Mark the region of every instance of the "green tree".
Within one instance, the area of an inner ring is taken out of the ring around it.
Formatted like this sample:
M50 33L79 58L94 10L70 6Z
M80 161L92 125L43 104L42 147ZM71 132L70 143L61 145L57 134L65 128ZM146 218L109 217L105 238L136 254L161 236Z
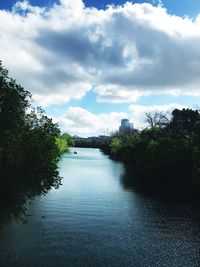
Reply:
M120 138L118 137L114 137L111 142L111 153L114 155L119 155L120 153L120 151L122 147L122 142Z
M108 145L104 151L111 155L115 159L119 159L131 166L133 173L139 177L137 181L144 185L148 184L156 188L164 187L180 189L194 187L194 185L200 185L200 114L199 110L185 109L180 110L176 109L171 113L171 119L169 119L169 115L159 113L153 114L147 114L147 119L150 125L151 126L139 132L120 135L119 133L115 133L110 140L110 145Z
M63 153L69 151L69 147L73 146L74 144L72 137L67 133L65 133L60 136L56 138L56 143L60 152Z
M60 157L60 152L54 140L60 136L60 131L57 124L53 124L52 119L46 116L44 111L40 108L35 109L31 107L30 101L31 99L31 94L18 84L13 79L8 76L8 72L3 66L0 61L0 206L6 207L12 203L24 203L25 200L33 195L46 193L52 187L56 188L62 183L57 168L57 164Z

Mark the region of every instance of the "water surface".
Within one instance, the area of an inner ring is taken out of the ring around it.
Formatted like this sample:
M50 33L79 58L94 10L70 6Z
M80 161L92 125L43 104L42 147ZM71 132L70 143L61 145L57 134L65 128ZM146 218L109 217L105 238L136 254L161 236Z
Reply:
M52 190L45 196L36 197L28 209L28 224L14 221L8 223L0 233L0 266L104 266L177 266L184 267L200 266L200 209L190 204L182 204L166 203L135 191L133 187L126 187L123 180L126 175L123 164L111 160L96 149L90 149L78 148L78 155L71 153L64 155L60 163L60 174L64 177L62 186L57 190Z

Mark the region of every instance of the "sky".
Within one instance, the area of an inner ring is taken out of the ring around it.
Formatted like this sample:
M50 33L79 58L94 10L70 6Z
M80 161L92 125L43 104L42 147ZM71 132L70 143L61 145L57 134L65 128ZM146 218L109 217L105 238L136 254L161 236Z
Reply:
M29 1L0 0L0 58L12 77L26 89L32 93L34 105L42 106L48 115L58 123L62 131L72 135L87 136L99 135L110 133L118 129L121 119L127 118L134 124L135 128L141 129L146 126L145 113L150 112L169 112L176 108L199 108L200 98L200 0L165 0L127 1L73 0L35 0Z

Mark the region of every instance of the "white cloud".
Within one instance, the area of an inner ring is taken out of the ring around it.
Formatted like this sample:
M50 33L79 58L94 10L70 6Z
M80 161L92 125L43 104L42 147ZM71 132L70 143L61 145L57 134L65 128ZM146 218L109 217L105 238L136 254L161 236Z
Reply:
M137 101L138 97L158 92L162 93L192 95L200 95L200 22L199 15L195 20L169 15L161 3L156 7L146 3L142 4L133 4L128 2L122 6L111 6L105 10L98 10L94 8L85 8L82 0L62 0L50 8L33 7L26 1L18 1L11 12L0 9L0 44L1 58L6 67L10 70L10 74L28 90L32 92L35 99L43 105L66 102L72 99L79 99L95 86L98 96L97 100L101 102L132 102Z
M68 132L73 135L75 134L81 136L95 136L107 134L112 132L118 129L120 122L121 119L126 117L129 116L125 113L121 112L102 113L97 115L87 110L80 107L69 107L63 115L56 119L54 121L58 122L63 132Z
M170 113L176 108L181 109L186 107L176 103L172 103L167 105L154 105L150 106L134 105L130 105L129 110L130 111L126 113L122 112L115 112L95 114L87 110L80 107L69 107L63 115L58 118L54 118L55 121L58 122L61 128L62 132L68 132L72 135L77 135L85 137L90 136L97 136L103 134L110 134L114 132L119 129L119 126L122 118L127 118L134 124L134 128L141 129L147 127L148 125L146 121L145 113L149 113L162 112L166 114L169 112Z
M143 91L137 90L131 91L133 90L127 90L127 88L126 87L109 84L105 84L104 86L96 86L95 91L98 95L97 98L97 102L118 103L132 102L136 102L139 97L142 96L146 96L151 94L151 92L149 91Z

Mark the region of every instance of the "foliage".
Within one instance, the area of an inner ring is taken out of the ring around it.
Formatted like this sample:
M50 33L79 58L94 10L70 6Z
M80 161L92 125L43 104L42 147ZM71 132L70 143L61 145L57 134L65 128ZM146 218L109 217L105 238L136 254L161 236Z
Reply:
M118 152L120 151L122 146L122 142L120 138L118 137L113 137L111 141L111 152L114 154L120 153Z
M130 165L133 169L138 182L144 185L160 186L164 187L164 186L180 188L190 187L200 185L200 113L198 110L186 109L180 110L176 109L172 112L170 120L168 115L162 114L148 115L147 118L151 127L145 129L140 132L137 132L127 135L120 136L117 132L112 138L109 144L104 151L109 154L112 158L119 159Z
M60 152L62 153L67 152L69 151L69 147L73 146L74 144L72 137L67 133L65 133L60 136L56 138L56 143Z
M8 76L8 71L4 68L0 61L0 208L5 207L12 206L13 203L21 208L21 203L25 202L27 198L31 197L37 194L44 194L52 187L56 188L62 183L57 168L57 164L60 157L60 152L54 140L59 137L60 131L57 124L54 124L51 119L46 116L44 111L40 108L32 108L30 104L31 94L18 84L13 79Z

